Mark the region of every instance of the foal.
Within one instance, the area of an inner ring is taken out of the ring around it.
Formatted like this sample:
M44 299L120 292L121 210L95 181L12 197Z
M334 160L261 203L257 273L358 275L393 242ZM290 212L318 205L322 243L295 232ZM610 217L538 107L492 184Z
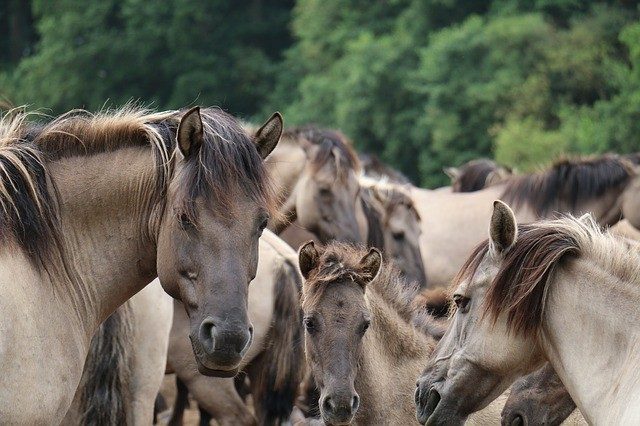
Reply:
M365 425L374 424L410 424L415 422L413 395L415 379L430 356L434 345L434 340L412 326L412 302L417 290L402 282L396 269L387 265L383 267L381 253L374 248L367 251L336 243L323 248L309 242L299 250L299 266L306 281L303 285L303 309L305 333L305 349L307 361L320 392L319 408L323 419L327 424L340 425L352 423ZM480 424L497 423L501 406L497 403L477 418Z

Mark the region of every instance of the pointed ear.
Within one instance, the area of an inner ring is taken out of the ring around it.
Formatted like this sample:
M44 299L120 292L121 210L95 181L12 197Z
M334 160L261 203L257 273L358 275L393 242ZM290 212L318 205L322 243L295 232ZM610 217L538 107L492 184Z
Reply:
M458 178L460 173L458 168L454 167L447 167L443 168L444 173L452 180L452 181L457 179Z
M279 141L283 131L283 120L282 116L279 112L275 112L257 131L254 137L254 142L261 157L264 159L273 151Z
M366 284L372 282L377 276L380 270L382 262L382 258L381 254L379 250L375 248L371 248L367 254L362 258L359 264Z
M299 258L299 267L302 274L305 279L308 279L309 275L312 270L318 266L320 256L315 246L315 242L311 240L300 247L298 256Z
M497 200L494 203L494 207L489 230L491 247L493 253L498 255L503 253L515 244L517 237L517 224L515 216L513 212L508 205L501 201Z
M203 143L203 126L199 107L194 107L183 116L180 122L177 133L177 143L180 150L184 157L187 158L197 154Z

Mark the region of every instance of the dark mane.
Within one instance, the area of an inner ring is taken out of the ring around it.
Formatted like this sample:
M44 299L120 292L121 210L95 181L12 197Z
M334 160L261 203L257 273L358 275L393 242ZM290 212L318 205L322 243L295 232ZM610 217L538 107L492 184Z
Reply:
M314 304L321 298L326 288L340 281L350 280L360 284L372 277L363 276L358 264L369 250L362 247L358 247L348 244L333 242L326 246L320 257L319 267L311 272L306 282L308 290L303 302ZM422 310L416 307L414 300L419 291L419 285L415 283L409 283L400 276L400 272L391 262L383 261L378 277L367 285L367 289L372 289L391 307L395 310L402 319L428 337L432 337L434 333L433 328L437 327L432 316L423 314Z
M481 158L481 159L472 160L459 167L458 170L459 174L452 186L452 190L455 192L474 192L485 188L487 184L487 178L502 167L490 159ZM504 170L510 171L508 168Z
M152 147L156 168L155 180L150 191L150 209L162 200L174 171L175 132L184 111L153 113L128 106L122 109L94 114L83 111L72 111L47 123L29 123L25 115L4 117L0 122L0 198L0 237L5 241L15 241L36 264L43 267L52 260L49 248L56 247L62 257L62 241L57 203L57 189L47 170L48 163L73 156L88 156L129 147ZM191 212L194 198L200 196L215 199L220 212L226 212L234 197L240 191L263 205L270 211L274 211L274 200L265 167L251 139L233 117L218 109L202 109L205 141L198 156L189 160L178 177L186 214Z
M527 335L535 333L541 325L545 294L549 279L559 264L568 256L576 256L580 254L580 245L574 234L566 228L552 225L540 226L540 224L520 224L518 228L518 237L515 245L505 253L498 272L488 289L485 302L486 313L495 321L500 314L506 313L507 326L513 331ZM489 250L489 242L486 240L478 246L467 260L453 282L454 287L466 280L472 279Z
M605 155L597 158L572 160L564 159L557 162L547 171L529 175L512 177L509 181L501 198L511 205L516 207L528 204L540 218L546 216L554 212L567 211L577 214L582 212L577 211L579 203L591 200L600 196L610 189L623 189L635 175L630 162L616 155Z
M367 222L368 233L367 238L367 245L370 247L375 247L384 252L384 240L383 229L381 219L381 213L376 208L372 193L372 189L368 188L361 188L361 201L363 209Z
M344 176L350 169L359 174L361 168L360 161L350 142L346 136L339 131L328 129L324 129L313 126L305 126L291 128L286 130L283 136L284 139L296 141L305 149L305 141L318 148L312 154L310 160L313 170L318 170L324 166L329 160L333 158L337 168L338 176Z

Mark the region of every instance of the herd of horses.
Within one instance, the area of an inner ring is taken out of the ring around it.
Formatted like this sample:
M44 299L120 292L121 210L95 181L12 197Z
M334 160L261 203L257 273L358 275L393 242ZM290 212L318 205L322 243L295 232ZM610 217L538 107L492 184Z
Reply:
M0 121L0 409L2 424L151 424L163 396L158 393L166 373L175 373L177 394L168 424L182 425L190 397L198 403L201 424L240 425L271 424L391 425L420 424L636 424L640 422L640 247L640 181L636 173L639 157L614 155L563 160L540 172L522 175L484 159L446 170L452 186L431 190L420 188L373 156L359 155L341 132L312 126L286 129L278 112L259 127L248 125L214 107L154 113L130 106L94 114L75 110L49 121L11 110Z

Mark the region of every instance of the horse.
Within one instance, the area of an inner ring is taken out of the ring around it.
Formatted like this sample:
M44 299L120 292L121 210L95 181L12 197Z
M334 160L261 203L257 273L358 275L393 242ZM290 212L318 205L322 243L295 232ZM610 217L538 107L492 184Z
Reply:
M495 161L484 158L480 158L468 162L459 167L447 167L443 169L445 173L451 180L451 192L472 192L477 191L504 181L513 175L512 169L508 167L498 165Z
M511 393L504 407L502 415L504 424L530 424L534 421L542 420L544 424L553 425L563 423L579 424L585 422L571 397L563 384L551 366L547 363L540 369L516 382L511 388ZM640 232L625 219L611 227L611 233L624 238L640 241ZM570 416L574 418L566 419Z
M426 286L426 276L422 259L420 244L420 218L405 186L360 176L361 197L367 222L367 246L380 249L388 260L392 260L399 269L408 282L418 283L422 287Z
M615 224L622 216L621 207L625 192L636 175L629 161L618 156L608 155L602 157L559 161L546 171L527 175L515 176L502 183L478 191L467 193L450 193L434 190L427 190L411 187L411 196L420 216L422 232L420 245L429 287L447 286L453 278L475 246L484 238L488 221L491 216L491 203L496 199L501 199L513 205L519 221L529 222L561 212L576 214L590 212L602 226Z
M158 276L165 292L184 301L190 321L190 335L199 370L207 374L234 375L250 344L253 333L246 314L248 284L256 272L258 239L274 204L263 160L277 144L282 130L282 118L276 113L253 136L245 132L232 117L218 110L194 108L190 110L150 113L130 106L119 110L96 114L74 111L44 124L29 124L27 116L10 116L0 121L0 230L4 248L0 253L0 361L1 376L0 418L10 424L60 423L68 410L81 376L91 340L99 325L122 304Z
M310 241L299 249L299 267L304 278L302 306L303 313L305 354L308 366L320 391L319 407L322 418L326 424L409 424L414 422L413 383L432 351L434 343L432 338L414 328L412 302L418 287L411 287L404 283L398 270L383 262L381 253L376 248L362 249L337 243L322 247ZM476 417L477 424L498 423L501 406L499 401Z
M278 235L292 223L313 234L321 241L339 240L354 242L364 242L367 224L360 199L358 177L362 171L357 155L346 137L341 132L310 126L289 129L284 133L282 141L267 161L267 166L275 182L278 193L284 201L280 207L282 214L279 220L273 220L268 227Z
M552 367L547 363L543 367L527 376L522 380L517 381L511 388L510 394L503 408L502 415L502 424L512 426L523 426L533 424L541 424L553 426L563 424L567 425L572 424L587 424L580 412L576 409L576 405Z
M115 425L128 423L135 424L153 424L154 404L163 379L166 365L168 340L173 316L173 299L165 293L158 279L156 279L127 301L102 323L92 340L81 380L72 404L61 424L94 424Z
M295 251L274 234L266 230L260 238L258 272L249 289L249 316L254 326L254 341L239 368L249 376L255 415L236 392L233 379L206 377L197 372L195 359L184 336L188 326L186 317L178 307L171 332L168 354L168 363L185 387L179 394L169 425L181 425L187 394L191 393L198 403L202 415L209 414L221 425L277 424L288 419L294 406L295 397L304 373L304 363L302 341L302 325L300 307L301 278L296 266L297 260Z
M640 317L637 308L640 297L640 245L602 230L589 214L577 218L570 216L558 219L518 225L513 211L503 202L495 201L489 228L489 239L481 243L467 260L454 282L455 289L453 297L457 307L452 323L418 381L416 393L417 417L422 424L459 424L471 413L487 405L518 376L535 370L547 359L589 424L637 424L640 420L640 379L639 375ZM616 303L615 310L610 306L613 299Z

